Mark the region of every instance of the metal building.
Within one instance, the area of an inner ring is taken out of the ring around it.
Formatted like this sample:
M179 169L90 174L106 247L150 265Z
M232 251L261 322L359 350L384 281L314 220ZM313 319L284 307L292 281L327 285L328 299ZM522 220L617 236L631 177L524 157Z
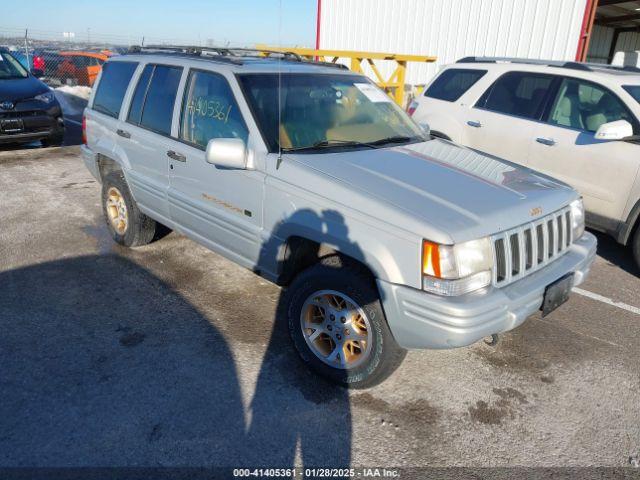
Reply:
M640 1L616 0L318 0L317 48L429 55L437 55L438 61L434 64L408 65L407 83L416 85L428 82L441 66L470 55L517 57L558 60L590 60L604 62L610 61L617 47L626 48L637 44L640 50L640 35L636 24L640 24ZM616 26L623 26L624 30L616 34ZM381 70L387 70L392 67L383 65ZM593 37L592 50L588 47Z

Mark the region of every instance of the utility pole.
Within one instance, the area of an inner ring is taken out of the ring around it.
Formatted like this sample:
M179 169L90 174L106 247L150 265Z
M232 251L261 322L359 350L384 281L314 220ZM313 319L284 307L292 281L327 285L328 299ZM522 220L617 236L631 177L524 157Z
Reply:
M31 72L32 68L29 55L28 40L28 29L25 29L25 35L24 39L25 53L27 65L28 70Z

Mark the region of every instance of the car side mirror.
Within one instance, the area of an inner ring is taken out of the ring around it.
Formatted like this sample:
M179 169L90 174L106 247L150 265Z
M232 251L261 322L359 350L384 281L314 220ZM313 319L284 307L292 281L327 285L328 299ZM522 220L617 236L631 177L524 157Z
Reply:
M605 141L610 141L623 140L633 136L634 133L632 125L626 120L618 120L601 125L594 135L595 139Z
M244 140L237 138L214 138L209 141L207 145L205 157L208 163L221 167L235 169L246 169L247 165L247 148Z
M43 70L39 69L31 69L30 72L34 77L38 78L42 78L44 75L44 74Z

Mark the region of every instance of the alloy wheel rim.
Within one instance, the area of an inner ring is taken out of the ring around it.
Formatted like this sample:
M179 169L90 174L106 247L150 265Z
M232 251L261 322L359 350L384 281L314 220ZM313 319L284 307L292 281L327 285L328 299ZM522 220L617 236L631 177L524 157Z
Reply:
M119 190L114 187L110 187L107 193L106 208L107 214L111 225L117 233L121 235L126 232L128 225L128 214L126 204L124 198Z
M322 290L313 293L306 300L303 305L300 318L302 332L307 344L316 357L329 366L339 369L352 369L357 367L367 360L371 352L373 331L369 320L365 312L353 299L342 293L332 290Z

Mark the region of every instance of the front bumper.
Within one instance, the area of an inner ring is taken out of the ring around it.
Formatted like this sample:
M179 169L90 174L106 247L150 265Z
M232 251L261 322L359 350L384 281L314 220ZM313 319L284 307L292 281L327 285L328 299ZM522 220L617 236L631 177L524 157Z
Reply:
M502 288L491 287L459 297L442 297L411 288L378 280L377 282L389 326L395 339L402 347L412 349L424 348L433 349L446 349L470 345L487 336L508 331L515 328L540 309L546 286L568 273L574 272L574 286L581 284L588 274L596 254L596 238L586 231L582 237L571 246L568 252L544 268L512 284Z
M60 106L57 102L52 103L48 108L35 107L31 104L36 102L31 102L25 105L19 104L16 110L4 111L0 112L0 122L6 120L16 120L21 122L22 128L17 131L5 132L0 125L0 144L13 143L24 143L64 134L64 124L62 112Z

